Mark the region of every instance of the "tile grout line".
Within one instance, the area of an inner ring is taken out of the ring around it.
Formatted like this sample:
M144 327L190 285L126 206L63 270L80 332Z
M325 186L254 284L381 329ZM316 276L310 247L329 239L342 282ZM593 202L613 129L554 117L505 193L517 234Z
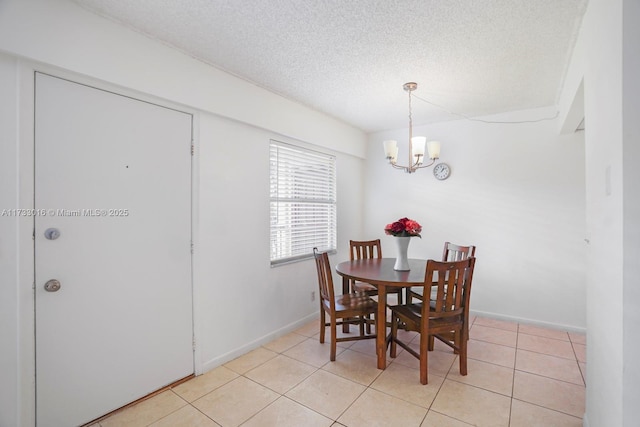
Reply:
M545 410L569 416L581 420L581 417L577 417L576 415L556 409L551 408L535 403L526 401L521 399L514 398L511 400L513 400L537 407Z
M518 357L518 346L520 335L520 324L518 323L516 327L516 339L514 356L513 367L512 385L511 392L509 410L509 425L511 425L511 420L513 412L513 406L515 390L515 384L517 367Z
M573 341L571 341L572 350L573 350L575 358L576 358L576 362L582 378L583 384L586 388L586 382L585 373L584 373L582 368L580 365L580 361L577 354ZM584 362L585 364L587 363L585 362Z

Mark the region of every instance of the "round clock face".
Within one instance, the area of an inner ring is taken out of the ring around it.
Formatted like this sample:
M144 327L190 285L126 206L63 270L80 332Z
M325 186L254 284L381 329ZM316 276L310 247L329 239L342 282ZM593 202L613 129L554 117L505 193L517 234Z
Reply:
M434 176L439 180L443 180L448 178L450 174L450 167L445 163L440 163L436 165L435 166L433 170Z

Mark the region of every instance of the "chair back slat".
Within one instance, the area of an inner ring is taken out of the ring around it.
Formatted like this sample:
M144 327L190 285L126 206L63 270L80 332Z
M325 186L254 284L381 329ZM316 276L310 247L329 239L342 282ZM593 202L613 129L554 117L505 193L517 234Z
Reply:
M363 241L358 241L350 240L350 260L368 259L377 258L382 258L380 238L375 240Z

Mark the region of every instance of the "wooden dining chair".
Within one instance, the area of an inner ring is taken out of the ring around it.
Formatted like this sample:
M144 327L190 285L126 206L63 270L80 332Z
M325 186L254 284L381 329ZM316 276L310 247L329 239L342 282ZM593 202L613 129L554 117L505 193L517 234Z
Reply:
M459 356L459 370L461 375L467 375L467 347L469 316L469 305L473 273L476 257L470 257L464 260L447 262L431 260L427 261L423 295L432 295L432 289L437 296L428 303L409 303L391 307L391 332L390 357L395 358L397 354L397 345L401 347L420 360L420 381L423 385L428 383L428 366L429 338L433 336L453 348ZM420 335L419 352L398 338L398 330L400 323L407 331L417 331Z
M468 246L463 246L451 243L452 242L445 242L441 261L458 261L466 259L469 257L474 257L475 253L476 247L472 245ZM409 302L412 302L413 298L420 300L424 299L423 298L422 294L423 288L407 288L407 298Z
M360 241L350 240L350 260L368 259L377 258L382 258L381 244L380 239L374 239L376 240ZM377 288L370 284L358 281L352 281L351 288L353 292L364 292L370 296L374 296L378 294ZM398 303L402 303L402 287L388 287L388 292L397 294Z
M320 313L320 343L325 343L325 326L330 326L331 343L330 354L330 360L335 362L336 354L336 346L337 342L358 340L376 338L376 334L365 334L365 324L370 323L371 315L377 311L377 303L367 295L354 293L335 295L332 272L327 252L319 252L315 247L313 251L316 265L319 287ZM359 336L345 336L337 337L337 325L354 324L359 325ZM329 322L326 321L326 315L329 315Z
M442 261L459 261L475 256L476 247L472 245L466 246L459 245L449 242L445 242L442 257ZM423 288L407 288L407 299L411 302L415 298L421 301L423 300L422 292ZM429 339L429 350L433 350L434 346L434 339L432 335ZM431 295L432 301L435 297L435 295ZM431 302L432 306L435 303Z

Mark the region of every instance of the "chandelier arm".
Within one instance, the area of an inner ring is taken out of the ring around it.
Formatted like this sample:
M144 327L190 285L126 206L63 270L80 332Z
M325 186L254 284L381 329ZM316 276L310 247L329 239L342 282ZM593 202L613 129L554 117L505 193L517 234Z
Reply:
M408 167L400 165L399 165L396 163L389 163L391 166L397 169L408 169Z
M431 159L431 162L427 164L424 164L420 166L413 168L416 169L417 169L429 167L433 165L436 162L437 158L435 159Z
M411 166L412 169L416 169L419 168L422 163L421 160L421 158L424 159L424 156L415 155L416 159L414 163Z
M409 166L400 165L396 163L389 163L393 168L405 170L406 172L411 173L418 169L429 167L433 165L438 159L437 158L433 158L429 163L425 164L421 164L417 161Z

